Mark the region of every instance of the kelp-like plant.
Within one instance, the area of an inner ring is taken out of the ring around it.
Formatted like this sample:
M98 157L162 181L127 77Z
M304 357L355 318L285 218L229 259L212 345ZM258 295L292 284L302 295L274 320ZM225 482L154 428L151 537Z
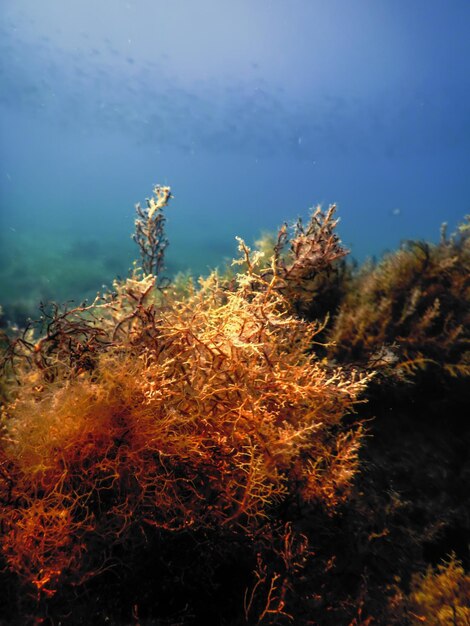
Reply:
M450 238L443 227L439 244L409 241L397 252L389 254L375 267L365 266L351 283L331 333L330 356L340 361L387 366L388 373L401 377L414 378L423 370L436 371L449 377L470 377L470 224L468 218Z
M41 602L58 597L72 587L78 589L106 571L130 568L153 545L158 587L166 591L154 601L158 608L175 602L174 584L190 603L195 586L210 598L218 584L214 579L218 566L238 549L249 565L235 595L236 609L248 623L275 623L292 615L295 580L309 553L306 538L295 526L299 508L332 511L347 497L357 466L361 429L342 427L342 417L353 409L369 379L349 369L333 368L317 358L310 347L320 326L295 317L283 292L290 281L297 286L310 276L307 263L335 257L335 250L316 228L299 231L290 266L275 251L269 271L261 271L260 257L240 241L244 269L234 277L228 289L214 273L184 294L171 287L156 289L161 260L147 229L137 220L136 225L145 266L92 305L49 312L40 337L32 330L11 342L3 364L10 371L8 401L4 407L0 447L1 549L6 566ZM171 196L168 188L150 216L150 221ZM191 566L180 551L189 536Z

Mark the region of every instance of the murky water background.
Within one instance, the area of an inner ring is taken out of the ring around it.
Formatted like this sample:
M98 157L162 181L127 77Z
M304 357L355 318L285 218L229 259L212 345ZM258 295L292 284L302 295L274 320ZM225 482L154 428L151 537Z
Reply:
M0 4L0 205L1 216L0 301L13 318L25 317L40 300L90 297L117 274L125 275L138 252L131 240L135 203L150 195L154 184L171 184L175 197L168 211L168 272L190 269L197 275L236 255L235 234L253 242L261 233L304 214L315 204L339 204L341 237L357 259L380 254L407 238L437 239L441 222L454 226L470 209L470 4L462 0L429 2L280 0L121 1L3 0Z

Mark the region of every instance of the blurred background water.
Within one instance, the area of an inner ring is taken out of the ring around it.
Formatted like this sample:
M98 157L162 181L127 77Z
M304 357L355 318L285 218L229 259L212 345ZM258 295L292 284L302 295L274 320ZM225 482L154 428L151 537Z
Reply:
M357 260L379 255L410 237L436 240L443 220L453 227L470 209L470 3L466 0L96 0L0 0L0 301L8 317L20 323L41 300L90 297L116 275L126 275L138 251L131 239L135 202L146 200L156 183L171 185L175 196L168 210L168 272L190 269L198 275L236 255L235 234L251 242L262 233L307 213L310 206L337 202L341 218L340 235Z

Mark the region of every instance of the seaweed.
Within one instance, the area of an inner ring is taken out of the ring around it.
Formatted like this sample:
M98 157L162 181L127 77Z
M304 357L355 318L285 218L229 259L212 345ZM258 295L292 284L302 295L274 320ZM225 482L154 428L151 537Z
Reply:
M238 238L239 256L222 275L215 271L197 281L188 275L165 279L165 209L171 196L169 187L156 187L144 210L137 204L136 235L142 263L91 302L41 305L39 319L20 330L9 327L1 331L0 534L0 574L6 619L12 624L139 624L182 625L290 624L332 626L406 626L419 623L465 624L468 619L468 457L469 227L465 221L450 238L443 227L440 243L409 242L377 263L354 268L336 232L335 208L313 210L307 224L283 225L275 236L264 236L253 250Z
M444 227L441 231L441 238L438 244L416 241L405 242L399 251L389 254L376 266L368 264L362 267L350 283L329 336L330 341L329 356L341 362L353 362L376 368L385 367L388 375L398 380L418 381L423 378L468 378L470 374L470 253L469 223L467 218L449 238Z
M164 267L164 256L168 241L165 234L165 219L164 209L172 197L170 187L157 185L154 189L154 197L146 199L146 207L143 207L139 204L136 205L137 218L135 220L135 231L132 237L139 247L142 263L142 268L145 274L154 274L159 280Z
M163 619L182 611L181 596L205 623L227 617L224 598L211 618L201 600L217 593L218 585L234 582L216 582L224 561L237 550L245 563L228 606L233 614L251 624L293 619L297 604L296 581L311 556L308 538L297 526L304 511L324 511L328 517L348 498L353 484L362 436L361 424L343 424L343 417L352 412L371 377L348 368L332 367L318 358L310 346L322 325L296 317L284 292L291 283L297 288L338 254L330 228L332 211L322 221L316 212L308 230L299 227L291 249L292 259L286 264L275 250L268 272L260 264L260 257L240 241L242 269L227 286L214 272L195 288L164 285L161 278L165 239L160 211L170 196L166 187L157 201L149 201L146 225L136 220L137 237L144 265L88 306L43 308L40 322L10 341L3 360L8 389L1 431L1 549L6 569L18 578L21 592L30 598L22 620L63 611L71 594L91 589L101 578L105 589L112 571L119 577L138 569L141 555L150 549L157 573L155 583L167 591L145 607ZM121 605L120 619L128 619L135 603ZM181 549L189 540L192 549Z

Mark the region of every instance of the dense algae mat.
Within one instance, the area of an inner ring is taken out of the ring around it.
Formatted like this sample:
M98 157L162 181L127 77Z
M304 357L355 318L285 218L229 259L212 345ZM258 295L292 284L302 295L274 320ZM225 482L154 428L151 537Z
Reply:
M164 279L165 209L171 197L169 188L159 186L145 207L137 206L135 238L141 254L142 265L91 304L74 307L45 306L39 323L4 339L0 492L3 623L8 624L344 624L470 624L468 561L468 426L462 417L468 409L469 365L470 238L467 224L438 244L409 244L377 265L355 272L343 261L346 254L336 234L335 209L313 211L308 223L282 227L276 237L260 241L256 252L239 239L240 258L221 275L215 272L195 285L189 278Z

